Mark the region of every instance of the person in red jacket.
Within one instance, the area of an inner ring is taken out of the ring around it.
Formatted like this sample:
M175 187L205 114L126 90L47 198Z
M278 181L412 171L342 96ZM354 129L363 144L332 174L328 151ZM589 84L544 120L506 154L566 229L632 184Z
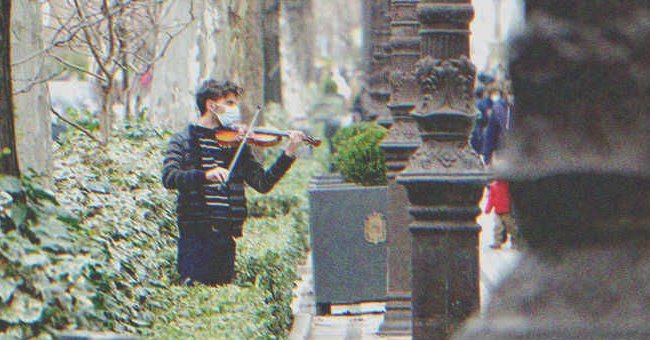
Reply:
M511 212L511 201L508 182L501 180L494 180L489 186L488 198L485 210L485 213L489 214L494 209L496 216L496 222L494 232L494 243L490 245L491 248L496 249L500 249L507 239L507 235L510 234L511 242L513 248L517 248L519 241L518 228L515 220Z

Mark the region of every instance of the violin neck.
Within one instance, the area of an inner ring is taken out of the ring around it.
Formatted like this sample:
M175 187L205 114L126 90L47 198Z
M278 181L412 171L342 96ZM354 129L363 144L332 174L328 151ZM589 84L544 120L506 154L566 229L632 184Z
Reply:
M260 128L256 128L255 127L254 132L258 133L271 135L276 136L287 137L289 136L287 132L274 130L270 129ZM316 147L320 145L322 143L318 139L312 136L308 135L307 134L303 140L307 143L311 145Z
M257 133L259 133L271 135L284 137L288 137L288 133L287 132L279 131L271 129L259 128L254 128L253 131Z

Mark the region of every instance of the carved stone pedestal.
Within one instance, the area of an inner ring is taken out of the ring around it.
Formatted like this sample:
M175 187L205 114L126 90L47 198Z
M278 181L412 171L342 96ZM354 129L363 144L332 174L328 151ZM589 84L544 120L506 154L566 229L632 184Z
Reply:
M387 277L387 304L384 319L379 331L380 335L396 335L407 336L411 334L411 242L408 227L411 221L406 205L408 198L405 188L396 182L396 176L407 166L409 156L419 147L420 139L415 122L407 113L413 106L403 105L398 107L391 106L391 110L395 113L395 122L392 126L387 137L382 144L388 166L388 209L387 222L388 226Z
M485 316L475 318L457 335L459 339L650 339L650 176L650 84L648 76L650 72L650 1L602 1L578 0L567 2L551 0L531 0L526 3L528 28L515 44L510 67L517 108L514 112L514 128L507 138L497 173L510 182L511 195L522 236L529 247L519 265L494 295Z
M391 27L391 63L392 68L389 78L390 90L391 94L389 108L394 122L381 146L385 154L388 171L388 237L387 300L386 313L379 331L380 335L389 335L406 336L411 335L411 242L408 227L411 221L406 204L408 200L405 188L395 182L395 177L406 167L409 158L421 143L415 120L410 115L419 97L419 85L415 76L415 66L420 57L417 14L417 0L392 0L390 9Z
M472 125L471 117L461 113L441 112L416 116L422 132L423 144L411 158L408 168L396 180L407 188L410 205L410 213L415 220L409 225L412 236L412 269L413 339L447 339L463 321L479 308L479 260L478 241L480 226L476 224L476 218L480 212L477 203L480 199L486 179L477 156L468 150L466 143L462 139L448 140L449 136L462 136Z
M369 63L368 73L366 76L366 81L368 89L362 98L362 105L364 109L370 116L374 116L379 124L388 128L392 122L387 105L390 99L390 92L388 86L388 65L390 61L390 20L389 16L390 0L371 0L371 25L372 31L370 35L372 42L372 58Z
M476 73L475 68L467 58L469 51L469 23L473 17L473 9L469 0L440 1L424 0L417 5L417 16L420 22L421 58L416 65L414 76L419 90L414 117L417 122L423 145L411 156L407 169L397 176L397 182L405 186L408 195L410 215L413 219L409 226L412 243L412 316L413 339L446 339L473 312L479 309L479 265L478 236L480 229L475 220L480 212L478 205L487 179L478 156L468 146L468 137L473 126L474 105L472 96Z

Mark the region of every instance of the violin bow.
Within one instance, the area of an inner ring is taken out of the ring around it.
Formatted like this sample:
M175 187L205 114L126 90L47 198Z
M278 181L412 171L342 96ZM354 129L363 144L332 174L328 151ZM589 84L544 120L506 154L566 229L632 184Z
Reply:
M228 174L223 182L224 186L229 180L232 172L244 147L245 147L247 140L262 110L262 106L257 106L257 110L251 121L250 125L249 125L241 143L240 144L236 152L236 153L231 162L228 169Z

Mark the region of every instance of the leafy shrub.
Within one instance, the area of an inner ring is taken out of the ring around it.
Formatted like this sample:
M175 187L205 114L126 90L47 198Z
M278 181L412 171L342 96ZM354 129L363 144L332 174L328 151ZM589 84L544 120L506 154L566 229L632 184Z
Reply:
M148 338L163 339L268 339L273 338L268 332L268 324L274 317L269 306L264 302L264 293L261 289L254 287L241 287L234 285L228 285L219 287L185 287L175 286L164 289L157 289L155 293L158 316L158 321L153 328L143 330L142 334Z
M387 183L386 176L386 166L383 152L380 147L380 144L387 132L385 128L372 123L359 123L343 128L334 136L333 141L337 150L335 157L335 163L337 167L346 180L365 185L384 185Z
M264 291L264 301L270 309L273 317L268 326L271 333L277 338L282 337L291 325L292 315L290 306L292 298L292 290L298 277L296 267L305 250L300 235L307 232L306 223L297 221L293 216L287 215L283 217L251 219L247 225L246 237L238 243L239 251L236 263L237 273L237 284L243 286L252 285Z
M175 271L175 241L174 196L160 185L161 148L165 145L168 136L155 131L151 126L124 126L117 132L113 143L103 148L76 132L70 134L63 145L55 153L55 166L54 177L59 200L81 219L79 231L81 237L80 244L88 248L93 259L100 264L94 268L90 277L99 287L94 303L104 320L103 329L135 333L154 324L156 315L146 308L153 287L171 285Z
M88 253L88 249L79 245L78 220L60 206L53 194L38 187L29 176L21 181L15 177L0 177L0 273L0 333L9 338L28 338L47 334L44 330L49 328L78 327L93 329L100 327L102 316L98 314L94 305L97 287L89 277L92 271L99 264Z
M217 334L228 334L223 338L264 339L285 337L291 323L291 291L296 277L295 268L308 245L306 188L310 177L322 168L314 161L300 160L270 194L249 193L249 207L252 213L244 229L244 237L238 240L237 269L239 273L235 284L224 287L179 287L176 269L176 229L174 211L174 193L163 188L160 182L161 152L170 135L144 123L130 123L117 130L113 143L103 149L77 132L71 132L55 152L54 180L59 201L76 215L76 245L87 249L87 256L94 261L87 274L89 282L96 287L92 302L97 321L92 324L61 322L60 327L110 330L120 332L138 333L155 338L220 338Z
M99 119L92 114L92 113L87 110L79 110L72 108L67 108L66 113L67 117L71 120L90 131L94 131L99 130Z
M291 323L292 288L297 277L295 270L308 245L306 188L310 177L321 169L317 162L302 159L298 162L270 195L250 194L256 217L248 219L239 246L236 264L238 275L235 284L222 287L187 287L174 285L178 280L176 269L176 231L174 211L174 194L162 188L160 181L161 152L170 135L145 124L130 124L115 131L114 143L103 149L78 132L71 131L55 151L55 170L53 176L57 196L41 189L28 177L21 181L5 177L0 180L0 337L24 338L42 335L57 329L105 330L140 334L154 338L223 338L256 339L285 338Z

